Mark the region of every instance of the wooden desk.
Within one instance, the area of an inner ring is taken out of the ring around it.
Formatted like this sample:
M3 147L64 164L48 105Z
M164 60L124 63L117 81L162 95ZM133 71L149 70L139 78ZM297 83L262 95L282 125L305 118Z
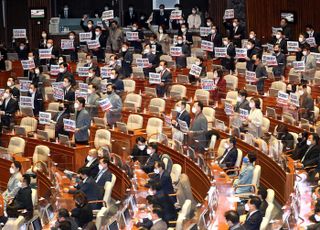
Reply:
M90 148L89 146L80 145L76 147L70 147L62 145L58 143L45 141L34 138L27 137L23 137L26 142L24 157L32 157L34 152L35 147L38 145L44 145L49 147L52 160L58 164L58 169L67 169L72 171L76 171L84 165L85 159ZM2 134L2 146L7 147L9 143L10 138L15 135L7 134Z

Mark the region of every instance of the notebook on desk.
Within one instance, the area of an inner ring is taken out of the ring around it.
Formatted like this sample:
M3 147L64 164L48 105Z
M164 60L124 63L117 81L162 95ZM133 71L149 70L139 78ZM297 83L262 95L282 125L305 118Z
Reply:
M128 132L127 125L125 123L121 122L116 122L116 125L119 131L123 133L128 134Z
M119 230L119 226L117 221L115 220L108 225L108 230Z
M14 125L14 130L16 135L21 136L26 136L27 135L26 130L25 128L17 125L15 127Z
M34 230L42 230L43 228L42 229L41 219L38 217L37 217L32 220L31 221L31 229Z

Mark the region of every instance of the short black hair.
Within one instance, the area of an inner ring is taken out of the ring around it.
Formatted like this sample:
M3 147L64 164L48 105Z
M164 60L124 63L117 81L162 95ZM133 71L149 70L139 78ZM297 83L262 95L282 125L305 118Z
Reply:
M167 61L165 60L160 60L160 64L162 61L164 65L167 66Z
M258 191L258 196L259 194L264 201L266 199L268 194L267 190L261 187L260 187Z
M260 107L261 103L259 98L252 98L251 101L252 99L255 105L255 108L260 109Z
M104 164L108 164L109 166L110 161L108 157L104 156L106 157L103 157L100 159Z
M157 152L158 148L158 144L156 142L152 142L147 145L149 146Z
M24 174L23 177L23 179L27 185L28 187L30 185L31 181L30 175L26 174Z
M84 108L85 106L85 99L82 97L77 97L79 98L75 99L81 103Z
M163 161L156 161L156 162L158 166L159 167L161 167L164 171L165 169L165 165Z
M315 142L317 146L319 143L319 135L316 133L310 133L310 134Z
M136 138L136 143L141 142L141 143L145 143L146 141L146 139L142 136L140 136Z
M255 162L257 158L256 155L257 155L255 151L251 151L249 152L248 152L247 156L250 162L250 163L254 163Z
M225 212L224 216L227 221L231 221L234 225L239 223L239 216L237 212L233 210L228 210L230 211Z
M248 43L249 42L254 45L256 44L255 40L251 39L248 39Z
M87 167L81 167L78 171L79 174L81 174L85 175L90 176L90 169Z
M62 62L59 66L64 66L62 67L67 68L68 64L66 62Z
M158 216L160 218L164 217L163 216L163 211L162 207L158 205L154 205L153 208L152 212Z
M63 79L63 80L66 79L67 79L70 84L71 82L71 78L67 76L66 75Z
M242 90L238 90L240 91L238 92L240 96L244 96L246 98L248 94L246 90L244 89L240 89Z
M195 101L195 103L197 103L200 108L201 112L203 110L204 104L200 101Z
M64 217L65 218L70 217L68 210L64 208L60 208L58 211L58 216L59 218Z
M236 138L232 136L231 135L229 139L230 143L232 143L235 147L236 143Z
M107 84L107 88L110 84L112 88L115 92L117 88L115 84L109 83Z
M261 201L259 197L255 196L251 196L249 202L251 204L255 206L257 210L258 208L259 210L261 203Z
M71 223L68 221L64 220L64 221L59 222L58 227L59 230L70 230L71 228Z
M160 181L152 181L150 184L151 189L153 190L160 191L162 189L162 185L161 185Z
M304 27L307 28L314 29L314 27L310 24L308 24Z
M13 89L9 87L6 87L5 90L9 90L9 93L12 94L13 93Z
M22 166L20 162L15 160L14 159L13 163L15 167L19 169L19 172L21 170Z

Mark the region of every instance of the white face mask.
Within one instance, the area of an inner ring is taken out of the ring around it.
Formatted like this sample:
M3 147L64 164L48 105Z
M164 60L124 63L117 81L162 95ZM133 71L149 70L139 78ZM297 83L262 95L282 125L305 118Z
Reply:
M11 166L9 170L10 174L14 174L15 172L15 168L14 170Z
M94 75L94 73L89 73L88 75L89 77L93 77Z
M314 216L314 217L317 222L319 222L320 220L320 215L319 217L316 213Z
M301 97L304 93L304 91L303 90L299 90L299 93Z
M253 47L252 46L248 44L247 46L247 50L248 48L249 50Z
M255 108L255 103L254 102L250 102L249 105L251 109Z
M135 31L137 30L137 27L132 27L132 30Z
M299 39L298 39L301 44L304 40L303 38L299 37Z
M31 61L35 59L32 57L28 57L28 61L29 60Z
M242 102L242 98L240 97L238 97L237 100L237 102Z
M145 145L138 145L138 149L142 151L145 149Z
M37 75L40 74L40 70L36 69L35 72Z
M6 99L10 96L9 95L8 93L4 93L3 96L4 99Z
M309 140L307 140L306 143L309 147L311 145L311 141Z
M20 189L22 186L22 182L20 180L17 184L17 185Z
M214 29L210 31L212 32L210 33L215 34L216 32L216 30Z
M86 62L87 64L91 64L92 61L89 59L87 59Z
M206 23L209 28L212 24L211 22L210 22L208 22Z
M163 66L159 66L158 69L161 71L163 71Z
M88 94L92 94L92 90L90 89L88 89Z
M229 149L229 147L230 147L228 143L224 143L224 147L225 149Z
M192 113L194 113L194 115L197 111L198 110L194 107L192 107Z
M256 37L252 34L250 34L249 37L250 39L254 39Z
M181 112L181 108L182 107L178 106L176 107L176 111L180 113Z
M154 168L154 172L155 174L159 174L160 173L159 170L160 169Z
M233 22L232 26L233 24L233 27L235 27L237 26L237 23Z
M196 14L196 10L192 10L192 14Z
M223 41L223 43L226 47L228 45L228 41Z
M280 39L281 35L277 34L276 37L278 39Z
M59 68L59 72L62 73L64 72L64 68Z
M99 171L101 171L103 168L103 166L99 164L98 167L99 167Z
M31 89L29 89L29 93L32 94L33 94L33 90Z
M75 37L71 35L69 37L70 40L74 40Z
M101 35L100 34L100 32L96 31L95 34L97 36Z
M87 157L87 161L89 161L93 160L93 157L89 155Z
M195 65L199 66L201 64L200 61L196 61L195 64Z
M78 110L77 109L79 108L79 104L77 103L74 104L74 109Z
M52 46L52 44L50 42L48 45L47 43L47 48L51 48Z
M45 34L44 32L42 35L42 38L46 38L47 36L46 32Z
M179 44L182 44L184 42L181 40L177 40L178 45Z
M150 51L150 49L145 49L144 52L144 54L148 54Z
M183 32L186 32L186 28L181 28L182 33Z
M112 79L115 79L116 78L115 75L111 74L113 75L110 75L111 80Z
M10 87L12 86L12 83L9 81L7 81L7 86Z
M121 48L122 52L126 52L127 50L127 48L123 47Z
M307 56L307 51L304 51L302 52L304 56Z
M147 154L150 155L152 154L152 150L148 148L147 150Z
M92 28L92 24L89 24L87 25L90 30Z
M159 33L162 34L163 32L163 30L161 29L159 29Z
M247 202L245 205L245 211L249 212L249 206Z

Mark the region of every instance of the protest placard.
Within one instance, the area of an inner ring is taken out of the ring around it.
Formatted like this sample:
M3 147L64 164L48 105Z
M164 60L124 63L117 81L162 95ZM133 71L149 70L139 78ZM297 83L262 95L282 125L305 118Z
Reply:
M83 92L88 92L88 84L84 83L78 83L79 87L79 90Z
M33 97L25 96L20 96L20 107L28 107L33 108L34 106L34 102L32 98Z
M100 46L100 44L98 40L90 40L86 41L88 48L89 49L98 49Z
M226 9L224 15L224 19L233 19L234 17L234 9Z
M290 93L290 103L295 106L298 107L300 106L299 99L298 95L294 93Z
M91 32L88 32L84 33L79 33L79 41L81 42L85 42L91 40L92 34Z
M203 40L201 42L201 49L205 51L208 51L213 52L214 47L214 43L209 41Z
M100 74L101 78L110 78L112 69L111 67L101 67L100 70Z
M246 119L249 115L249 111L245 109L240 108L239 111L240 119L242 120L246 120Z
M149 84L160 84L161 82L161 78L160 73L154 73L150 72L149 75Z
M280 91L278 91L277 103L286 105L288 103L289 95L290 94Z
M29 70L35 68L35 65L34 60L21 60L21 65L22 63L23 70Z
M39 115L39 124L41 124L45 125L50 124L51 118L51 113L45 112L41 112L40 110Z
M218 58L223 58L227 56L227 47L215 47L214 49L215 53L215 57Z
M210 79L201 79L201 87L203 90L207 90L208 91L216 89L216 84L215 86L214 80Z
M29 80L21 80L19 81L20 87L20 91L23 92L28 92L30 84L31 84L31 81Z
M150 66L150 64L148 58L137 58L136 61L137 67L144 68L146 68Z
M91 67L79 67L78 70L78 76L81 77L88 77L89 75L89 68Z
M315 39L315 37L308 37L310 38L306 38L306 42L312 47L315 47L317 45Z
M211 32L211 27L200 27L200 36L203 37L207 37Z
M178 20L182 19L182 11L180 10L172 10L170 15L170 19L173 20Z
M64 117L63 121L64 125L64 130L70 132L74 132L76 128L76 124L75 120L69 119L65 119Z
M139 36L138 32L133 32L127 31L126 33L126 37L128 41L135 41L139 40Z
M99 100L99 104L102 110L103 111L107 111L111 109L112 107L112 105L109 99L107 98Z
M293 61L292 65L293 65L294 70L297 72L301 72L305 71L305 62L303 61Z
M26 29L13 29L13 38L15 39L24 38L28 37L26 35Z
M39 58L42 59L51 59L52 56L51 49L39 49Z
M195 64L192 64L191 68L189 72L190 75L196 76L200 76L202 69L202 67Z
M59 65L50 65L50 74L55 76L59 74L60 70L59 72Z
M74 49L74 40L68 39L61 39L61 49L64 50L69 50Z
M53 88L63 88L63 82L52 82L51 85Z
M256 73L253 71L246 71L246 81L249 82L256 82L257 78L256 80Z
M58 87L53 87L53 96L55 100L64 100L64 89L62 87L56 88Z
M280 27L272 27L272 35L275 36L276 36L276 35L278 31L282 31L282 28Z
M182 54L182 47L178 47L172 46L174 47L170 47L170 55L174 57L181 56Z
M319 64L320 64L320 53L311 52L310 54L314 56L316 60L316 63Z
M247 57L247 49L245 48L236 48L235 51L236 49L236 54L235 58L239 59L243 59Z
M88 96L88 92L86 91L87 92L83 91L77 90L75 92L75 97L76 99L80 97L83 97L87 103Z
M233 114L234 112L233 105L230 103L226 101L225 102L225 109L224 110L227 116L228 114L229 116Z
M185 121L178 119L178 121L179 127L181 132L186 133L190 130L189 129L188 125Z
M108 10L103 12L101 17L103 21L111 20L114 19L114 11L112 10Z
M299 50L299 42L297 41L287 41L287 50L290 52L298 52Z
M263 65L264 64L268 66L277 66L278 64L276 58L276 56L270 55L263 55L262 58Z

